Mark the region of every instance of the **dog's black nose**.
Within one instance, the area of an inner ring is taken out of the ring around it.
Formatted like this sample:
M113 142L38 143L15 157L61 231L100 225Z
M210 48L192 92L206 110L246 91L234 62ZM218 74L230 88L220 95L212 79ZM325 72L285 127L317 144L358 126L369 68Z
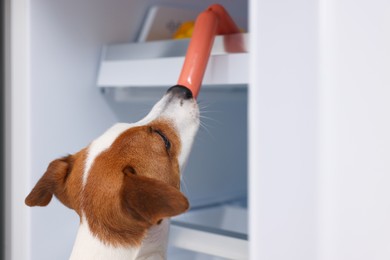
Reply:
M189 99L193 98L192 92L187 87L179 85L174 85L176 86L173 86L167 90L167 93L172 93L172 95L176 95L177 97L185 99Z

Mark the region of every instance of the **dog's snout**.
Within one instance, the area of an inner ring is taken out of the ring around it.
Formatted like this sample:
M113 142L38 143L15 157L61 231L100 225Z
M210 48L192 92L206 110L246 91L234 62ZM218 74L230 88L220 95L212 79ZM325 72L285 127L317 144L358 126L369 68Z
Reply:
M187 87L179 85L176 85L168 89L167 93L171 93L171 94L183 99L189 99L193 98L193 95L191 91Z

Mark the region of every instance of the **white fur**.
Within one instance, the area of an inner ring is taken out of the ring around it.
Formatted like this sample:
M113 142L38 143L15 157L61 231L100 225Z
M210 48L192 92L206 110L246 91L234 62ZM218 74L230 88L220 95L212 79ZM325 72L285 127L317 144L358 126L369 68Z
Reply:
M181 141L181 151L178 159L181 170L182 170L186 162L190 152L194 138L198 128L199 124L199 112L198 107L196 102L184 102L181 104L180 100L170 100L170 106L165 107L160 116L161 118L165 118L173 122Z
M168 245L169 225L169 219L164 219L160 225L154 226L148 230L148 233L138 254L136 259L139 260L149 259L153 260L162 259L166 259L166 249Z
M69 260L108 260L131 260L135 259L139 251L139 248L129 247L130 248L119 247L115 247L107 245L102 242L95 236L91 232L85 218L83 218L79 228L75 243Z
M92 233L84 216L81 224L80 224L74 247L69 260L123 260L145 260L149 259L151 260L166 259L166 250L168 242L167 238L169 234L169 220L167 219L163 220L160 225L155 226L151 228L143 242L144 245L149 245L140 248L132 247L115 247L105 244L95 236Z
M199 125L199 112L197 104L195 100L181 100L172 96L168 92L152 109L146 117L136 123L132 124L120 123L115 125L108 130L101 136L91 143L89 147L83 177L83 187L87 183L89 172L97 156L110 147L117 137L122 133L132 127L144 125L149 123L158 118L169 120L175 128L181 140L181 151L178 159L181 170L187 159L196 133ZM166 250L168 241L169 225L169 220L165 220L160 224L149 229L147 235L140 248L128 247L130 248L115 247L105 244L92 234L89 228L87 220L83 215L74 247L70 259L75 260L103 259L116 260L124 259L129 260L133 259L144 260L148 259L153 260L166 259Z
M87 159L85 165L83 177L83 187L86 184L90 169L93 163L95 158L102 152L110 147L111 145L119 135L132 126L132 124L121 123L117 123L119 124L116 124L108 130L101 136L99 138L92 142L90 146L89 146Z

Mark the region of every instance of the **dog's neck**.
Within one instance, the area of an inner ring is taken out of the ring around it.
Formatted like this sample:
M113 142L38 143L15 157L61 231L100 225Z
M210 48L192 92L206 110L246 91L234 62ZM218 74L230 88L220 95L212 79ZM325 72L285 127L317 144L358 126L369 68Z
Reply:
M166 252L169 229L169 220L164 220L161 224L150 228L147 235L142 243L141 247L115 247L105 244L94 235L92 233L86 221L81 222L73 249L69 260L95 260L112 259L119 260L148 259L153 256L153 259L166 259Z

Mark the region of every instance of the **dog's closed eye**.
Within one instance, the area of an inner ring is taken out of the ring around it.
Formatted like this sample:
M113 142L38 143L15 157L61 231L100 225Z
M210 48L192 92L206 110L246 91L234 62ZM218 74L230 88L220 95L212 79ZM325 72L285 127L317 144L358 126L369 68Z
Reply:
M122 172L126 175L137 175L137 173L135 169L131 166L127 166L123 168Z
M163 132L159 130L153 129L153 132L158 134L164 142L166 150L169 151L171 147L171 144L169 140Z

